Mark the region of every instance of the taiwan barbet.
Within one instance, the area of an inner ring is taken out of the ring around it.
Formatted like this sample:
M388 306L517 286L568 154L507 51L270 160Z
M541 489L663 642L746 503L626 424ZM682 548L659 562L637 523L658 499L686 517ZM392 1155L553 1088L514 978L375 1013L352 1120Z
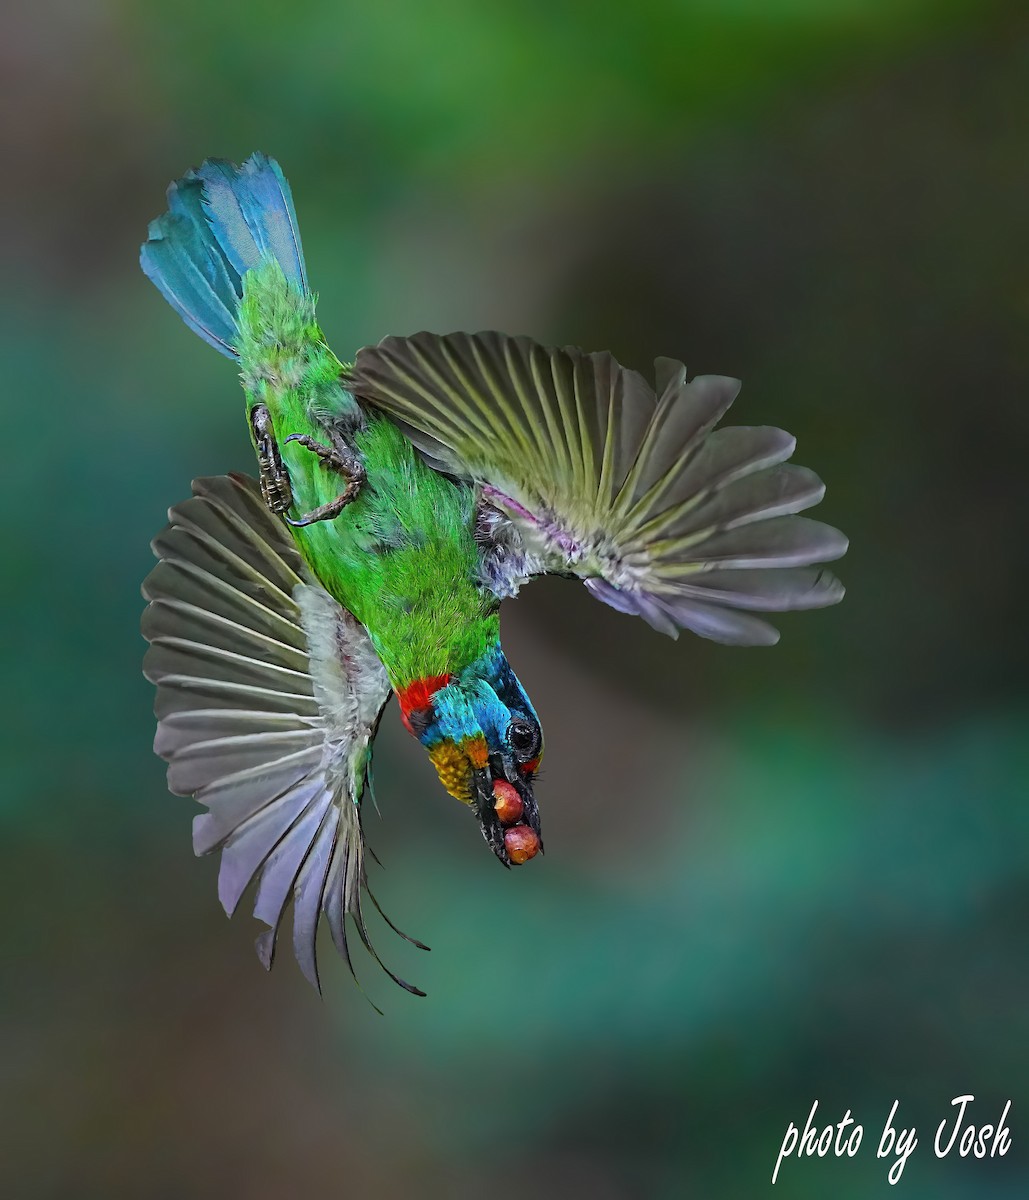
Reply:
M824 486L811 471L788 463L795 439L775 427L714 428L738 393L737 380L709 375L689 379L681 362L658 358L653 385L606 353L551 348L495 332L386 338L345 365L329 349L318 326L290 190L276 162L256 153L242 167L212 159L169 187L167 213L151 224L141 267L192 330L239 365L260 479L231 475L199 479L152 545L159 562L144 584L145 675L157 685L157 753L169 761L169 789L196 798L208 810L194 819L195 852L221 851L219 897L230 914L256 876L254 913L268 928L257 939L259 956L270 967L284 908L293 896L293 950L305 975L318 986L315 934L322 914L347 964L346 916L373 954L361 905L367 882L360 807L369 791L372 742L389 697L396 692L402 722L426 749L445 789L473 810L487 844L505 867L527 861L542 847L534 781L544 747L539 718L500 646L499 606L535 575L577 576L597 599L675 638L680 628L728 644L771 645L779 634L756 613L820 607L839 602L844 588L821 564L843 555L847 540L832 527L795 515L820 501Z

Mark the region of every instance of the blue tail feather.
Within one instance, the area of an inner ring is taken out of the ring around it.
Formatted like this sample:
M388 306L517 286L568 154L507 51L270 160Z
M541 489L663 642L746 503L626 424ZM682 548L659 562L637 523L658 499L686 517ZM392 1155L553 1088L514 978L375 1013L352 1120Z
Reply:
M225 255L240 275L257 266L265 256L276 258L289 280L306 291L307 283L297 222L289 187L277 163L263 154L255 154L239 168L223 160L207 160L195 174L203 186L203 206Z
M192 170L168 189L169 211L150 224L140 257L142 269L192 330L229 358L238 358L235 346L237 335L236 315L243 292L242 276L268 258L277 259L286 277L300 289L307 292L306 273L296 215L288 183L275 160L257 152L240 167L223 160L206 160L198 170Z

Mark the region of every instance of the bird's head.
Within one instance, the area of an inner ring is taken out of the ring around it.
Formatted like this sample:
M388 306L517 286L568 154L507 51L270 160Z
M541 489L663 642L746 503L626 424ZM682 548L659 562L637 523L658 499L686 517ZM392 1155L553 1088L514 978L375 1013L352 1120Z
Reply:
M520 865L542 849L539 815L533 792L533 780L543 753L542 732L535 711L500 648L496 646L459 673L423 678L398 691L405 726L426 748L443 785L449 793L475 810L485 840L504 865Z

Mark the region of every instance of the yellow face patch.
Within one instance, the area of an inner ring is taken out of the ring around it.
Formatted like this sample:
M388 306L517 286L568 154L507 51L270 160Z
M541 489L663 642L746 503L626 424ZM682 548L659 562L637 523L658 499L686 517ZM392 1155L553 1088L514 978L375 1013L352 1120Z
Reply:
M488 750L483 735L477 735L464 739L458 744L451 741L443 741L430 748L429 756L445 789L453 796L464 803L469 804L473 801L472 770L485 768L488 761Z

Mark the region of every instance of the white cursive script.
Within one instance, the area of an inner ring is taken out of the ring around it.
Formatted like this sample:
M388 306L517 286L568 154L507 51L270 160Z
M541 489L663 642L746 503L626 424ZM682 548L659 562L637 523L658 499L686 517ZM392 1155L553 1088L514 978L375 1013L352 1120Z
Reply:
M990 1157L1006 1155L1012 1142L1006 1122L1011 1106L1010 1100L1006 1103L997 1126L986 1124L978 1128L970 1122L961 1132L967 1105L975 1100L971 1094L957 1097L951 1102L953 1106L960 1106L945 1146L942 1141L947 1124L947 1120L940 1122L935 1139L935 1152L938 1158L946 1157L957 1142L958 1154L966 1158L970 1153L979 1158L986 1158L988 1141Z
M935 1155L941 1159L955 1151L959 1157L973 1156L980 1159L1005 1156L1008 1152L1012 1141L1007 1122L1012 1105L1010 1099L1006 1102L996 1125L990 1123L978 1124L967 1118L968 1106L975 1101L972 1093L953 1098L951 1105L957 1113L939 1123L934 1142ZM771 1176L771 1183L775 1184L785 1160L795 1155L798 1159L815 1156L855 1157L861 1145L864 1127L856 1122L849 1107L838 1122L821 1125L815 1123L819 1102L815 1099L802 1129L791 1121L787 1126ZM919 1144L915 1127L907 1128L896 1122L900 1100L894 1100L876 1148L877 1159L893 1159L887 1173L888 1184L897 1185L908 1161Z

